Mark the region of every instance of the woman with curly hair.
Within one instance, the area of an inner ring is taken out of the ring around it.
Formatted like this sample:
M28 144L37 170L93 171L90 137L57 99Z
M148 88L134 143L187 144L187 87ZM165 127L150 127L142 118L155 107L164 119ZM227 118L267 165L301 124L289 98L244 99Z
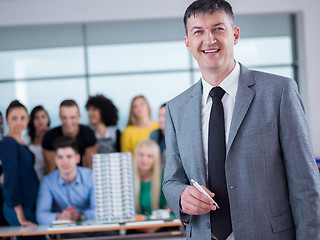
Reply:
M117 128L118 114L118 110L111 100L102 95L98 95L94 96L90 96L86 104L86 108L88 112L90 123L95 133L97 141L98 153L105 153L120 152L120 141L121 131Z

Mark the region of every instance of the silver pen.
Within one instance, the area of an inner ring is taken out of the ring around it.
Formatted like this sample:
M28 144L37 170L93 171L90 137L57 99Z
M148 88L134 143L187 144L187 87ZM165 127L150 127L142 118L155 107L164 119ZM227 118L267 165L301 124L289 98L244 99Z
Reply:
M221 208L218 206L218 205L209 195L195 180L191 179L191 181L194 187L202 193L212 200L215 206L219 209Z

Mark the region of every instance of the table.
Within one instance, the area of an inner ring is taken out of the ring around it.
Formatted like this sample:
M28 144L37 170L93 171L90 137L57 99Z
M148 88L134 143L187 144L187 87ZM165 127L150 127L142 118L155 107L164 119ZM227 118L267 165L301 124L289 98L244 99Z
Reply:
M103 224L95 223L85 224L74 226L65 226L53 227L41 225L34 227L9 226L4 227L0 227L0 237L30 236L41 235L56 235L65 234L80 233L99 232L120 230L124 230L148 228L153 228L160 227L158 228L180 227L180 231L176 232L168 232L167 236L168 235L172 235L178 234L181 236L185 233L181 223L177 218L172 220L154 220L131 222L123 223ZM113 235L112 239L120 238L119 239L128 239L129 234L125 237L122 235ZM153 235L156 236L157 232ZM159 235L164 235L160 233ZM132 237L129 238L133 239ZM85 238L88 239L88 237Z

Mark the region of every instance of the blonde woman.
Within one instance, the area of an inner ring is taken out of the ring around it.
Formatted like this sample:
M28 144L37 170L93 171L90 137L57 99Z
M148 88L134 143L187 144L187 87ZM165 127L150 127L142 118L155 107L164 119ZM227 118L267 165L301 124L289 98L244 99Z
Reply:
M140 214L150 215L153 210L161 209L165 208L167 204L161 189L162 189L162 173L161 158L160 149L157 143L153 140L147 139L139 143L135 149L134 155L134 159L133 163L135 176L134 188L135 194L135 201L137 213Z
M133 153L135 148L140 141L144 140L149 138L151 132L155 130L159 129L159 124L151 119L151 112L149 104L144 96L137 96L132 100L131 104L129 118L127 126L123 132L121 138L121 152L129 152Z

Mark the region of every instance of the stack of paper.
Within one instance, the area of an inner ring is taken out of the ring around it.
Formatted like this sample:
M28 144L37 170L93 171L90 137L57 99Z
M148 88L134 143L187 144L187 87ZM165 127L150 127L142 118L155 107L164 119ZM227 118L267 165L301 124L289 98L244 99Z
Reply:
M58 227L62 227L62 226L64 227L69 226L67 227L72 226L76 226L76 225L75 221L71 220L56 220L52 222L52 226L53 228Z

